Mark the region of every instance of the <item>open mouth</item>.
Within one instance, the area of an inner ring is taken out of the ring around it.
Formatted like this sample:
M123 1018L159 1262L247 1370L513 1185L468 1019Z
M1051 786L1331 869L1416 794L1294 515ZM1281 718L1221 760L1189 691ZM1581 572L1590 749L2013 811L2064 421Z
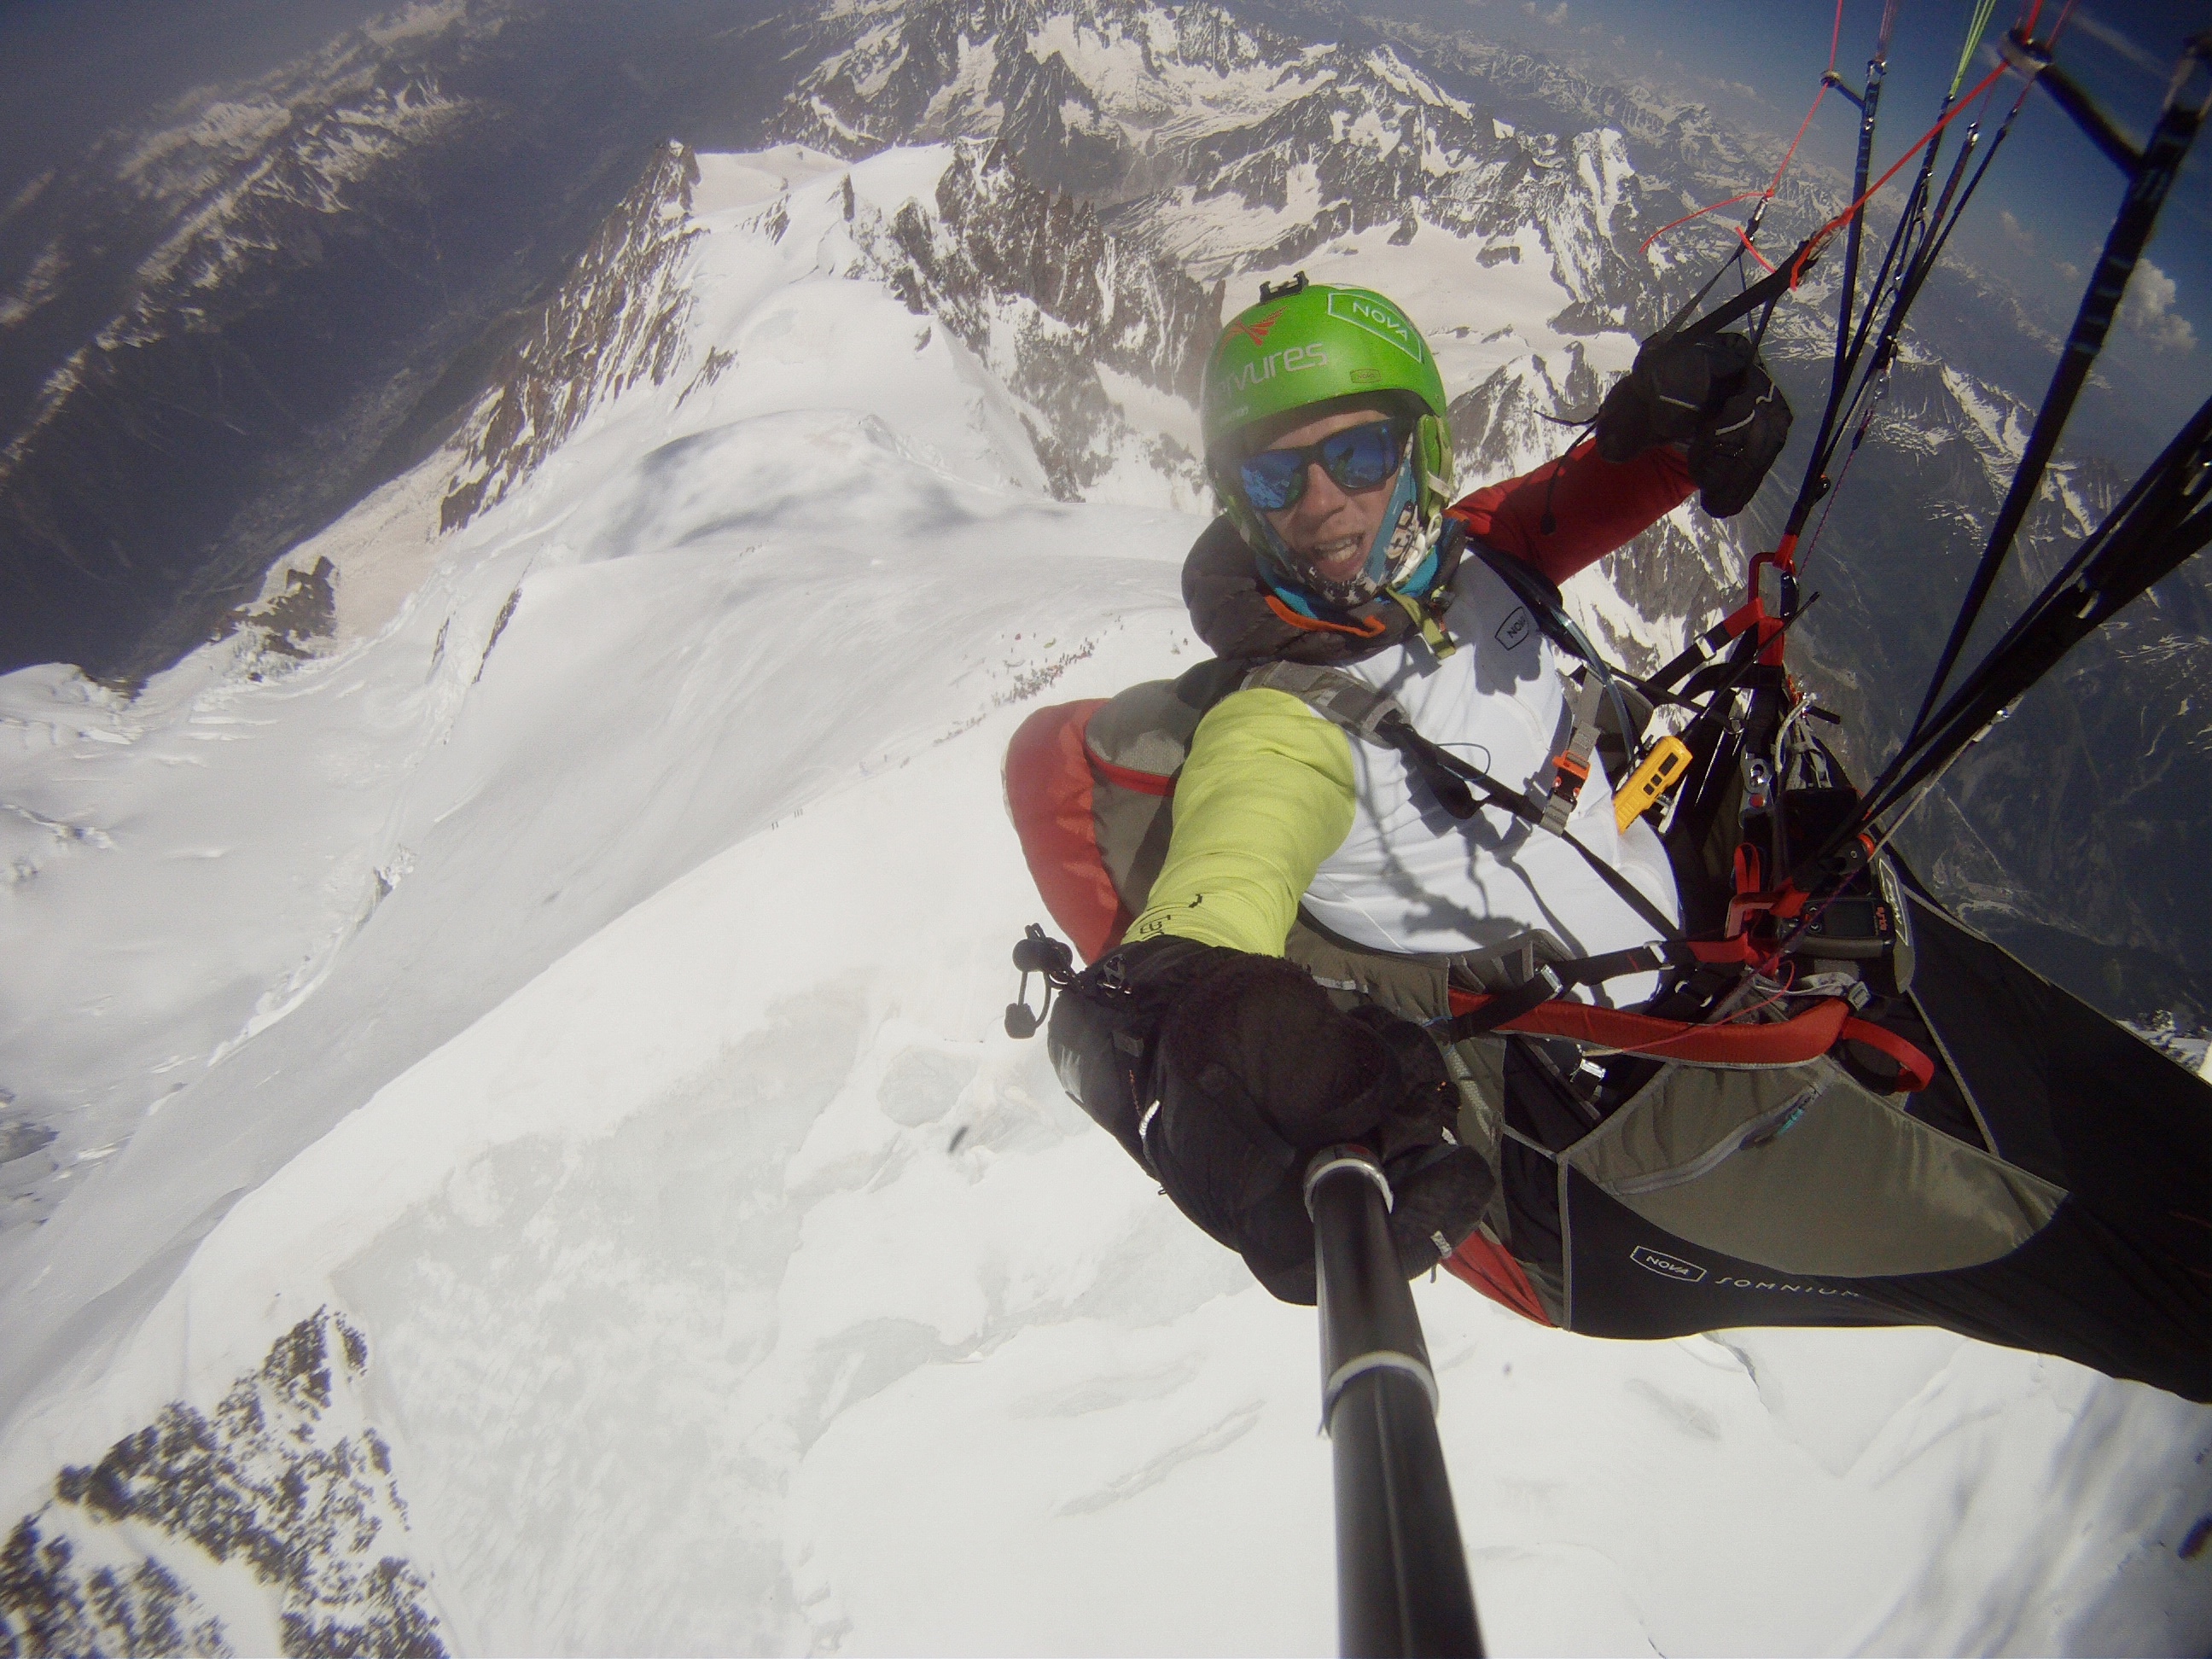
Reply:
M1342 583L1358 575L1364 566L1367 549L1364 537L1350 536L1320 543L1307 554L1308 568L1317 577L1324 581Z

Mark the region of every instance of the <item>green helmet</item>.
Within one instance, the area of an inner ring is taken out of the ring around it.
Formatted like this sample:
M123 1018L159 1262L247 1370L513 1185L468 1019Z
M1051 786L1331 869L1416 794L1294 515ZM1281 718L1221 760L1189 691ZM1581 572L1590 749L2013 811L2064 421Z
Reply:
M1370 289L1308 283L1301 272L1288 285L1262 287L1262 300L1227 322L1207 359L1201 395L1201 422L1209 473L1220 508L1256 550L1281 554L1275 538L1246 500L1237 470L1246 452L1238 437L1256 422L1307 406L1357 396L1393 398L1419 410L1410 457L1421 539L1432 545L1442 510L1451 500L1451 454L1444 388L1433 356L1419 329L1391 300ZM1381 578L1394 582L1411 571L1395 568ZM1407 562L1402 551L1391 566Z

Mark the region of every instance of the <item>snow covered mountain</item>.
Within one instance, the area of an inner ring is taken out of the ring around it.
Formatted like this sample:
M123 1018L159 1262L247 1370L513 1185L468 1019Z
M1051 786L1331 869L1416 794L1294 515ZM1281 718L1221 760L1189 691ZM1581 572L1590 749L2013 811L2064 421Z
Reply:
M0 678L0 1651L1322 1651L1333 1643L1327 1452L1315 1438L1314 1327L1184 1223L1063 1096L1040 1050L999 1034L1009 943L1039 911L996 799L1005 738L1038 700L1103 694L1191 660L1176 574L1201 518L1190 392L1219 312L1296 267L1397 293L1439 339L1468 479L1531 465L1629 357L1650 301L1624 249L1674 210L1603 121L1556 132L1489 111L1383 42L1314 46L1222 10L919 6L810 13L804 71L763 116L775 143L732 155L662 143L472 375L448 438L271 566L229 628L128 695L57 665ZM1926 1332L1741 1332L1664 1345L1600 1344L1534 1328L1448 1282L1416 1287L1444 1388L1443 1428L1486 1627L1500 1651L2172 1651L2207 1646L2212 1413L2070 1367ZM1632 661L1668 651L1735 582L1743 546L1685 508L1575 600ZM1980 468L2018 438L2016 409L1984 384L1922 360L1892 393L1929 466ZM1722 144L1692 117L1644 114L1700 156Z

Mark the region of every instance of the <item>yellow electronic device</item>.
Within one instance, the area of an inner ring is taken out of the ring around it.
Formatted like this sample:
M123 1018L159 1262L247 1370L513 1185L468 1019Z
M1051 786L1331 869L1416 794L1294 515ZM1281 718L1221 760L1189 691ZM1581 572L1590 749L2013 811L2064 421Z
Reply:
M1632 823L1660 802L1685 775L1692 752L1683 741L1670 735L1659 738L1622 787L1615 792L1614 805L1617 830L1624 834Z

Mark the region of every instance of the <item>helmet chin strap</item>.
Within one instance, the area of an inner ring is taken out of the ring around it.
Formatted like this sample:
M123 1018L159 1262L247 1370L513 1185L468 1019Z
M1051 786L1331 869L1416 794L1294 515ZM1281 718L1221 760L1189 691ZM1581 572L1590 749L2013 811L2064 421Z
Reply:
M1443 515L1424 526L1419 518L1419 485L1411 454L1401 465L1390 499L1359 574L1346 582L1325 582L1315 579L1262 514L1254 514L1264 541L1259 562L1263 578L1283 601L1310 618L1316 616L1315 604L1347 613L1388 589L1420 600L1434 578L1436 546Z

